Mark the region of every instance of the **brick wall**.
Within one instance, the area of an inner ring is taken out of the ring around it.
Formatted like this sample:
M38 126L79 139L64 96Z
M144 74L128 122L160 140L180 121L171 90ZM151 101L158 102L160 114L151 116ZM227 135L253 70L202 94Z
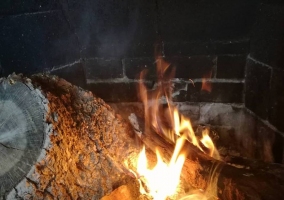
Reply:
M283 9L281 1L249 1L244 0L232 2L224 0L212 1L208 0L198 1L190 1L130 0L121 2L97 0L70 1L64 0L46 1L42 0L12 1L7 0L0 3L0 72L2 77L14 72L29 75L40 72L47 72L58 75L73 83L92 90L96 94L107 101L137 101L136 88L138 73L145 68L150 69L147 79L149 86L153 85L155 78L154 44L158 43L166 60L176 67L176 76L174 80L177 91L174 101L182 101L240 103L245 102L246 106L262 118L266 119L280 130L284 130L283 124L280 116L283 110L282 86L283 70L282 58L283 50ZM212 70L212 93L200 92L201 77ZM245 74L245 58L250 53L247 61ZM245 99L243 94L245 80L246 84ZM189 78L195 83L194 87Z
M279 162L283 161L283 149L284 125L283 121L284 105L284 24L284 5L274 4L263 4L259 6L258 18L252 30L251 35L250 53L247 59L246 68L246 76L245 81L246 85L245 94L245 106L252 111L263 120L274 127L277 131L274 148L275 159Z
M62 0L46 1L42 0L12 1L0 1L0 51L1 75L6 76L13 72L29 75L40 72L47 72L58 75L73 83L89 89L107 101L137 101L136 86L138 73L146 67L150 71L147 78L150 85L155 81L154 45L158 43L166 60L176 67L175 87L181 91L175 97L175 101L199 101L239 103L243 102L244 69L244 59L248 52L250 30L254 22L258 2L254 0L249 2L245 0L230 2L223 0L212 1L208 0L200 1L191 1L129 0L121 2L97 0L93 1L89 0L78 1L72 0ZM201 79L208 71L212 71L212 93L200 93ZM194 88L189 78L195 82Z
M165 60L171 63L172 66L176 68L176 72L173 81L175 85L174 100L179 101L207 102L239 103L243 102L244 73L246 57L246 54L231 54L227 55L201 55L185 56L169 57L165 56ZM149 87L153 86L156 80L156 73L155 75L156 66L154 58L150 57L143 58L108 59L97 58L85 60L85 68L87 84L88 88L107 101L113 102L128 101L138 101L136 88L139 74L143 69L148 69L146 80ZM211 71L213 72L210 80L212 87L211 93L201 91L201 80L203 76Z
M237 103L244 103L247 108L276 130L274 153L277 162L282 162L284 122L282 124L282 114L284 110L284 59L284 15L283 0L242 0L238 1L216 0L182 0L178 1L168 0L128 0L124 1L104 0L55 0L51 1L41 0L12 1L6 0L0 2L0 76L6 76L14 72L29 75L40 72L55 74L75 84L92 91L98 96L109 102L138 102L136 89L139 72L147 67L149 71L146 81L149 88L155 84L155 71L154 48L158 43L164 59L171 63L176 68L174 101ZM201 91L201 80L203 76L212 71L212 93Z

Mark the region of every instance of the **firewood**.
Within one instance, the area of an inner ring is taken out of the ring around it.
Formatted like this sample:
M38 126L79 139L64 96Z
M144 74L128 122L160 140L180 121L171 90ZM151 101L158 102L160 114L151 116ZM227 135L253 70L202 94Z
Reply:
M132 200L137 199L132 197L132 193L131 193L132 191L126 186L128 185L123 185L113 191L112 193L108 195L103 197L101 200L116 200L121 199L128 200Z
M118 199L125 200L133 200L142 199L142 197L139 192L139 186L137 182L138 181L133 181L125 185L123 185L119 187L113 191L108 195L107 195L100 199L103 200L120 200Z
M187 142L184 149L188 154L182 170L182 177L185 181L185 183L190 185L196 189L202 189L206 190L211 183L212 185L211 178L213 174L219 179L216 182L218 193L218 198L226 200L256 200L260 199L265 200L283 199L284 195L284 166L279 164L269 163L265 163L261 161L248 161L248 160L241 165L228 164L222 161L216 160L206 155L190 143ZM143 124L144 121L140 118L137 118L133 113L129 118L137 135L145 145L145 146L155 151L157 148L164 159L169 160L173 152L174 146L162 137L154 132L151 128L145 130ZM214 168L216 169L215 174L211 172Z
M92 93L69 83L63 79L53 76L38 74L28 79L18 75L14 75L1 79L0 88L0 193L0 199L98 199L112 192L114 188L124 184L128 176L122 162L130 154L137 151L131 128L101 99L94 97Z
M7 78L0 78L0 199L99 199L111 193L114 188L128 184L130 173L123 163L125 159L137 158L140 149L137 146L133 129L102 100L96 97L91 93L73 85L58 77L40 74L33 76L29 79L18 75L12 75ZM212 174L218 175L217 185L219 198L228 200L237 199L282 199L284 195L284 169L283 165L263 163L259 161L230 159L231 164L215 160L201 152L191 143L187 143L184 149L188 154L182 173L182 180L186 192L192 189L208 189L208 183L214 183L211 178ZM171 157L174 145L155 133L151 129L143 130L143 126L139 126L135 131L143 143L150 149L154 150L158 148L163 158L167 160Z
M9 191L30 171L31 167L38 157L42 149L43 140L48 131L46 128L47 125L44 121L44 117L47 113L46 108L48 102L38 89L34 88L30 79L24 79L19 76L12 75L7 78L1 78L0 81L0 198Z

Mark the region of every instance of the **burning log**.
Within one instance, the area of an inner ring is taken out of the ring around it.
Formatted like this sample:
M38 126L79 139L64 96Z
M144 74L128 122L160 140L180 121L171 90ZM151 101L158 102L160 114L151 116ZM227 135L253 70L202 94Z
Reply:
M135 200L139 199L140 194L137 188L138 186L139 185L128 183L130 184L120 186L108 195L104 196L101 200L120 200L118 199L127 200Z
M119 118L109 106L102 100L93 96L92 93L75 86L55 76L41 75L35 75L30 79L14 74L6 78L1 78L0 84L0 199L82 199L99 199L121 185L126 185L130 178L123 170L122 160L137 151L134 141L131 128ZM130 181L136 181L132 177Z
M144 107L144 114L141 115L145 122L141 125L142 119L138 120L134 114L130 115L129 119L137 135L147 148L151 149L157 156L157 165L152 169L147 168L147 159L143 150L139 155L137 171L138 175L143 176L145 180L140 180L150 186L150 193L152 197L157 194L158 199L164 199L174 194L172 191L166 192L172 189L167 187L156 187L155 182L152 177L157 175L150 173L153 171L159 174L163 171L161 179L165 176L171 176L172 173L176 173L174 169L178 166L182 180L182 184L185 195L176 194L178 198L187 199L213 199L217 198L229 200L258 199L264 199L268 200L277 199L282 199L284 196L284 166L275 164L270 164L257 161L247 161L244 159L231 159L231 164L221 161L219 154L211 138L207 129L202 131L202 137L197 136L193 130L190 120L180 114L172 101L172 80L175 69L171 69L170 64L164 61L162 57L157 57L157 70L158 78L157 83L153 89L149 90L142 81L139 82L138 92ZM176 182L176 177L173 179L168 179L166 183L161 182L157 185L168 184L171 182ZM146 71L140 72L140 80L145 77ZM210 84L201 88L210 92ZM202 189L202 193L194 191L196 189ZM178 184L174 184L174 188L178 188ZM186 195L193 191L193 194Z
M202 189L210 193L213 190L217 189L219 198L226 200L241 200L245 199L254 200L258 199L267 200L282 199L284 196L284 166L279 164L267 163L239 158L233 158L227 163L212 158L202 152L190 142L187 142L182 149L188 153L181 174L185 184L188 184L195 189ZM132 125L137 135L144 144L147 147L153 151L158 150L163 158L169 161L174 151L174 145L150 128L144 129L143 120L132 114L129 118Z
M107 199L125 196L134 199L140 195L135 188L136 181L141 181L143 177L136 176L129 168L125 168L124 160L126 160L135 165L139 156L133 133L133 128L126 123L106 104L101 99L94 97L91 93L73 85L64 80L54 76L42 75L36 75L28 79L21 76L13 75L0 79L0 153L1 157L0 168L0 198L14 199L18 198L29 199L99 199L103 197ZM188 154L181 173L183 190L186 194L194 189L203 189L205 194L210 194L217 188L219 198L228 200L237 199L281 199L284 195L284 166L234 158L230 161L231 165L212 158L202 152L195 146L187 141L182 150ZM151 129L143 129L141 125L135 127L135 132L138 137L152 152L148 152L151 156L155 156L153 152L158 149L163 159L170 160L174 150L174 144L159 135ZM195 192L196 199L200 193ZM135 183L133 186L128 183Z

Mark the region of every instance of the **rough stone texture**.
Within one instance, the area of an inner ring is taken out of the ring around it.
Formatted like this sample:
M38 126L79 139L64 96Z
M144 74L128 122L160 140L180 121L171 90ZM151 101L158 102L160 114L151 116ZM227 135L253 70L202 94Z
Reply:
M201 89L202 84L199 82L197 82L193 84L188 84L187 95L186 99L189 101L196 102L212 102L235 103L239 103L243 102L243 89L244 85L243 83L223 82L213 82L209 83L211 86L211 92L206 91L202 90Z
M257 20L252 30L250 54L253 58L273 67L279 68L283 68L284 59L283 58L284 50L283 45L284 47L284 28L283 24L284 20L284 5L269 3L267 4L263 4L260 6Z
M230 56L218 56L217 65L217 73L216 77L218 78L235 79L242 79L244 78L244 74L246 61L246 56L241 55L237 56L234 55Z
M123 73L122 62L120 59L109 59L96 58L92 59L89 59L85 61L84 67L86 75L86 79L92 79L94 80L99 79L97 80L104 79L108 79L121 78L123 77Z
M245 83L246 81L245 96L245 106L251 110L259 116L264 119L267 119L268 109L269 94L270 82L271 74L271 70L269 67L261 65L260 63L256 63L256 62L250 59L247 60Z
M271 80L269 106L268 110L269 114L268 118L269 122L279 129L280 131L284 132L284 124L282 118L283 120L284 106L284 88L283 90L284 82L284 71L282 70L273 69L272 72Z
M199 123L206 124L216 125L224 127L231 127L232 130L226 134L220 135L221 139L227 142L226 144L237 149L244 155L251 158L255 158L260 159L271 162L274 160L274 156L272 153L275 131L270 128L260 120L246 111L246 110L241 107L236 105L216 104L204 103L200 105L200 116ZM227 134L231 132L231 136Z

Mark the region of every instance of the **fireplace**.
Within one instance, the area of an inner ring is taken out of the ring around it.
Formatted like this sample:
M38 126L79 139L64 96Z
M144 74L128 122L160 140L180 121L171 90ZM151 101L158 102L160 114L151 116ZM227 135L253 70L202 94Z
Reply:
M136 111L143 112L143 105L137 93L137 86L140 82L139 73L144 70L149 71L143 80L149 90L156 87L159 76L156 72L157 54L175 70L175 75L171 80L174 86L172 93L173 102L182 114L190 118L195 132L207 126L216 136L216 145L223 158L234 156L271 163L284 164L284 126L282 122L282 114L284 110L284 95L283 91L284 73L282 67L283 42L284 4L280 1L248 1L229 2L220 0L214 1L144 1L138 0L121 2L96 0L72 1L56 1L40 1L18 2L6 1L0 3L0 77L6 77L14 72L17 74L21 73L26 77L39 73L58 76L73 84L93 93L95 97L101 98L126 120L131 113ZM0 194L8 195L8 191L2 191L0 186ZM100 198L106 194L101 193L95 198ZM15 193L21 194L14 185Z

